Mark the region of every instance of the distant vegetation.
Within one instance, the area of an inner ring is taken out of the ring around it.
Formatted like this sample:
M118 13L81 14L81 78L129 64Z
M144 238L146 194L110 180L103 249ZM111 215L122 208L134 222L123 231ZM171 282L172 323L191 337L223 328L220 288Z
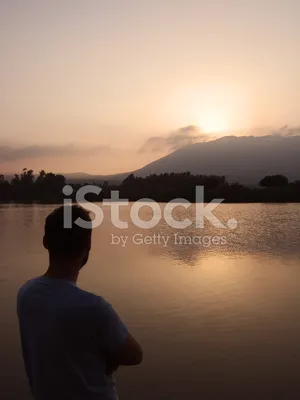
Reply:
M135 177L132 173L119 185L109 185L105 183L101 185L102 190L99 195L91 194L86 196L86 200L96 202L110 197L112 190L119 190L119 198L125 198L131 201L147 198L162 202L166 202L178 198L183 198L195 203L195 187L200 185L205 187L205 201L210 201L215 198L221 198L230 203L251 202L300 202L300 180L292 183L283 175L266 176L260 182L260 187L247 187L237 183L227 183L225 176L214 176L194 175L186 173L167 173L158 175L154 174L145 178ZM62 203L64 196L62 190L67 181L63 175L51 173L46 173L43 169L36 178L32 170L24 169L21 174L17 175L9 182L0 173L0 202L10 202L29 203L33 202L48 203ZM84 184L71 184L74 190L73 197L74 201L77 190L81 188Z
M52 173L47 173L42 169L36 179L32 170L28 170L24 168L21 174L15 174L14 178L9 183L4 176L0 174L0 202L9 202L11 201L25 203L29 203L35 201L43 203L58 203L62 202L63 198L62 188L66 185L66 180L64 176Z
M260 181L260 186L265 187L281 187L286 186L290 183L289 182L288 178L282 175L273 175L271 176L267 176Z

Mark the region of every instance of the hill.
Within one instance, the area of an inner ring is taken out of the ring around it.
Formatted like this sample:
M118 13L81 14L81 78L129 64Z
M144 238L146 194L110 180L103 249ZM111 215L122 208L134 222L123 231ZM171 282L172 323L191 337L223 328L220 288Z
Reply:
M300 136L292 136L288 137L278 136L265 136L261 137L247 136L240 137L228 136L212 141L193 144L180 149L160 159L153 162L134 172L134 176L145 177L151 174L169 173L174 172L176 173L188 171L193 174L212 175L225 175L229 182L237 181L243 184L257 184L265 175L281 174L286 176L292 181L300 178Z
M71 173L63 174L66 178L66 182L70 183L77 184L75 183L81 184L85 183L90 184L96 183L97 184L103 184L104 182L108 182L108 184L113 185L117 185L121 183L130 173L130 172L126 173L121 173L113 175L95 175L84 173Z

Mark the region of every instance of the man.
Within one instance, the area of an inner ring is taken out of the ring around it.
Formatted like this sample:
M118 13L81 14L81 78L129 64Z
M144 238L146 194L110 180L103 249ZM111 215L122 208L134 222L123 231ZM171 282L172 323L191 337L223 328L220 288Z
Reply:
M43 243L49 254L49 267L45 275L31 280L20 289L18 296L18 313L24 361L27 374L34 398L40 400L116 400L117 396L112 373L121 365L136 365L142 362L142 351L140 346L130 334L111 305L102 298L78 288L76 282L81 268L87 263L91 247L92 225L88 211L78 206L63 206L53 211L46 219ZM70 227L65 227L65 215L72 219ZM84 228L76 224L80 220L89 226Z

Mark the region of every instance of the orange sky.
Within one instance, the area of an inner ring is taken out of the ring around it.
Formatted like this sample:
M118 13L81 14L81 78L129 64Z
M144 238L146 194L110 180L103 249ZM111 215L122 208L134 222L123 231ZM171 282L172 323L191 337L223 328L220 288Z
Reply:
M300 78L299 26L300 4L299 0L126 0L88 0L61 0L57 2L2 0L0 4L0 38L1 60L0 83L0 172L17 171L24 167L66 172L79 171L102 174L134 170L174 149L169 143L177 129L195 124L212 137L234 131L247 133L256 127L268 127L276 129L283 125L300 126ZM158 141L161 151L144 146L153 137L164 138ZM188 135L188 141L199 140L193 128Z

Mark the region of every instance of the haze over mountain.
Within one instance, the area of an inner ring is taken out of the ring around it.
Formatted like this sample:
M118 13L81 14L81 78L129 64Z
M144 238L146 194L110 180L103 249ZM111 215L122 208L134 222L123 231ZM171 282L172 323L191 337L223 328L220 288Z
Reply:
M108 175L96 175L85 173L80 172L78 173L72 173L62 174L65 176L68 183L74 183L74 184L78 183L82 184L84 183L91 184L95 183L98 184L102 184L105 182L107 182L112 185L115 184L117 185L121 183L130 173L130 172L116 174Z
M300 145L299 128L289 128L285 126L269 135L253 136L226 136L218 138L202 134L196 127L190 126L179 129L164 137L150 137L141 148L135 151L138 154L146 152L156 160L147 164L143 168L129 170L116 174L89 174L84 172L66 173L62 170L56 171L65 175L69 183L103 184L106 180L109 184L120 184L131 172L136 176L145 177L151 174L186 172L188 171L193 174L212 175L224 175L229 182L236 181L242 184L258 184L261 179L267 175L282 174L287 176L291 181L300 179L300 159L299 155ZM111 156L118 165L120 155L112 153ZM5 174L6 179L11 180L14 174ZM83 149L83 154L86 159L89 157ZM102 153L100 152L98 161L101 161ZM132 148L132 157L134 152Z
M170 173L184 172L188 171L193 174L214 175L224 175L229 182L237 181L242 184L258 184L261 179L267 175L282 174L288 177L292 181L300 179L300 159L299 155L300 145L300 135L291 136L273 135L259 137L255 136L227 136L214 140L192 144L178 149L168 155L148 164L142 168L132 172L136 176L145 177L151 174ZM107 180L110 184L118 184L130 174L131 172L112 175L92 175L79 173L73 174L65 174L69 182L85 182L89 183L93 182L102 183Z
M294 136L288 137L272 135L260 137L248 136L239 137L228 136L211 141L193 144L180 149L162 158L147 165L134 173L137 176L144 177L148 175L153 174L190 171L192 174L217 175L225 175L229 181L237 181L244 184L257 184L265 175L274 174L282 174L287 176L291 180L300 179L300 159L299 155L300 145L300 136Z

